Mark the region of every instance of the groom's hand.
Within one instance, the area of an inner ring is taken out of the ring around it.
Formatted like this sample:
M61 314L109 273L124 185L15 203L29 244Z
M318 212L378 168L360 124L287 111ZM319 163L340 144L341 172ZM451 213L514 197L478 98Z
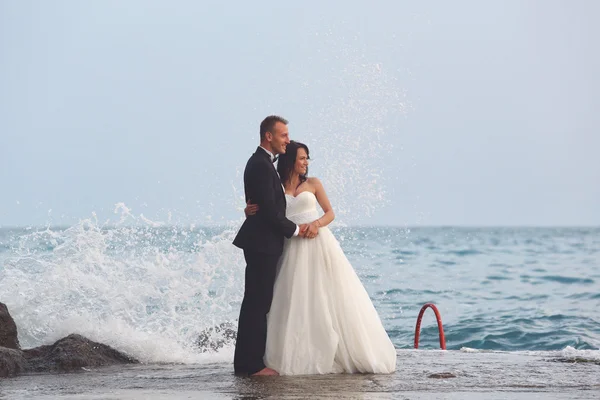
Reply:
M301 237L305 237L307 231L309 226L308 224L302 224L300 225L299 226L299 231L298 236Z
M244 212L246 216L247 217L251 215L255 215L258 212L259 208L258 204L253 204L251 203L251 199L249 199L246 204L247 204L246 209L245 207Z

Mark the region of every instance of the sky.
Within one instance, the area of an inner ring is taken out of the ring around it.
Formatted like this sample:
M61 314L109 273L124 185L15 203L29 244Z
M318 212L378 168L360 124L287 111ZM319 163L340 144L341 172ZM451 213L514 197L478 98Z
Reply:
M593 1L356 1L306 2L130 1L0 1L0 227L68 225L90 217L102 223L219 224L241 220L243 205L242 170L258 143L258 125L265 116L276 113L288 119L291 138L308 144L311 154L310 174L323 182L341 224L411 226L600 226L600 50L600 3Z

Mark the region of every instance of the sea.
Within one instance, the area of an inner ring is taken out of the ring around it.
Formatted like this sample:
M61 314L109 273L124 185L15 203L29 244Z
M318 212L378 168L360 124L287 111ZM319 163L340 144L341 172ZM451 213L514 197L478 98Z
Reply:
M73 332L111 346L142 361L139 365L87 369L72 374L35 374L0 380L0 399L53 398L78 399L289 398L600 398L600 227L379 227L331 225L333 232L364 285L398 353L397 370L393 375L337 375L269 378L242 378L233 376L233 343L226 341L217 349L198 346L198 335L224 323L235 328L243 293L244 263L242 252L231 244L238 224L204 227L199 226L103 225L91 218L66 227L0 228L0 301L6 304L17 325L23 349L49 344ZM439 309L447 348L441 351L438 325L432 309L424 312L418 346L415 350L415 327L420 309L429 302Z

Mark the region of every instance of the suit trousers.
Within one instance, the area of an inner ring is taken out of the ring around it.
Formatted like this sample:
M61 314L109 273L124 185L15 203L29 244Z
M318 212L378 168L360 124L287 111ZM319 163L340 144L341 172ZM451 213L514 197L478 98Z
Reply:
M281 254L273 255L244 250L244 256L247 264L245 272L245 290L240 312L234 359L234 369L236 374L251 375L265 368L263 359L266 345L267 327L267 315L270 309L273 295L277 264Z

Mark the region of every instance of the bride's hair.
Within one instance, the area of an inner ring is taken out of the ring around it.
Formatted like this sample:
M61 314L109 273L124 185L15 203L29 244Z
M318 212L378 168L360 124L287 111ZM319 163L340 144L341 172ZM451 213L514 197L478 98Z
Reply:
M286 149L286 153L279 155L277 168L282 184L285 186L287 182L291 179L292 173L293 173L298 151L299 148L303 148L306 152L308 160L310 159L309 155L309 151L308 147L304 144L299 142L294 141L290 141ZM300 181L298 186L307 180L308 172L308 167L305 174L300 176Z

